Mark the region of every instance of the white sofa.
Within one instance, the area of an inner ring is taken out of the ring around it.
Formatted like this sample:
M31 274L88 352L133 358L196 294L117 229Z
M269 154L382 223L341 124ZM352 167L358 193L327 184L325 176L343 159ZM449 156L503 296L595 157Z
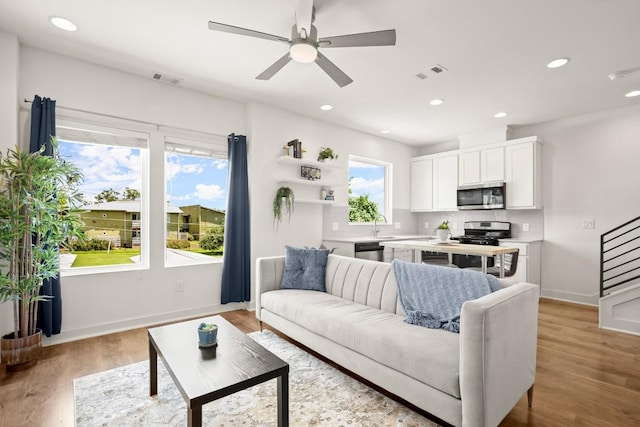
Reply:
M405 323L403 311L398 298L396 281L391 264L329 254L326 271L326 292L280 288L285 256L257 259L257 280L256 313L257 318L336 363L454 426L496 426L528 390L531 403L536 365L536 349L539 288L534 284L517 283L463 305L461 315L461 333L457 334L439 329L430 329Z

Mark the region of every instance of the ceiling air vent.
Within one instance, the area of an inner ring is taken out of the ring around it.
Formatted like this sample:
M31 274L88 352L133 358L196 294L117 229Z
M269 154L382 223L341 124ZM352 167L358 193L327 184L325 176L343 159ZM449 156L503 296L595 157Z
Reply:
M432 67L429 69L433 72L437 74L439 74L445 71L449 71L445 67L439 64L437 64Z
M423 80L429 78L423 73L420 73L416 74L416 77Z
M167 83L174 85L179 85L182 81L182 79L172 76L170 76L166 74L158 73L154 73L152 76L153 79Z

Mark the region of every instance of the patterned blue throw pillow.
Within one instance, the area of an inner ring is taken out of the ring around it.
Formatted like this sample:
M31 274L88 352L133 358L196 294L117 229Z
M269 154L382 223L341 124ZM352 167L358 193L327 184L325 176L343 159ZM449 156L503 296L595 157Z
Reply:
M329 250L324 249L302 248L297 248L289 246L285 246L286 254L284 270L280 288L283 289L297 289L312 290L326 292L325 283L325 273Z

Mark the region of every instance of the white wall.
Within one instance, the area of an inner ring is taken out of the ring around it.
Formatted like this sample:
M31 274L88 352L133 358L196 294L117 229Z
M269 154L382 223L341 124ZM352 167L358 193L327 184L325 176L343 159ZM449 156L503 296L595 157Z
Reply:
M0 75L0 136L0 152L5 156L7 148L13 148L18 142L18 122L17 103L19 60L19 46L17 36L4 32L0 31ZM13 321L11 303L5 303L0 306L0 333L3 334L13 329Z
M233 308L239 305L220 306L221 263L184 267L164 268L164 234L152 232L164 228L164 185L152 185L149 195L150 202L150 268L142 270L84 275L62 276L63 316L62 333L47 340L48 344L90 335ZM32 99L35 94L57 100L57 115L72 114L60 107L80 109L102 114L223 135L233 132L242 133L246 131L244 104L183 89L28 47L22 47L20 51L20 79L17 97L14 90L13 99ZM151 183L164 183L164 155L163 142L154 126L139 124L150 129ZM175 286L178 280L184 281L184 292L175 292ZM28 132L25 123L21 137L25 142ZM10 330L12 326L3 324L1 330Z
M633 106L517 129L515 137L537 135L543 139L543 165L544 241L542 247L542 296L590 304L597 304L599 293L599 266L600 234L640 215L640 105ZM595 219L596 229L581 229L581 219Z
M319 246L322 240L323 216L323 205L296 203L290 223L286 218L275 232L273 225L272 200L278 187L277 176L299 177L300 171L278 164L275 159L284 154L282 148L289 140L300 139L307 150L306 158L316 159L320 147L330 146L338 153L339 168L335 170L322 169L322 176L341 184L335 187L336 205L347 206L348 156L354 155L386 161L393 163L393 197L394 209L410 209L410 177L409 162L414 153L413 147L313 119L256 103L248 105L248 121L251 127L249 134L249 161L251 204L252 250L253 257L284 255L284 244L295 246ZM319 197L320 187L292 186L297 198Z

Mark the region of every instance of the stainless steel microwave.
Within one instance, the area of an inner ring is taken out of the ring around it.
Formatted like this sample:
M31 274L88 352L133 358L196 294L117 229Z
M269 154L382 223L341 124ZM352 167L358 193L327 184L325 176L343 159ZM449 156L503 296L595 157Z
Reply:
M459 210L474 210L497 209L505 209L505 182L495 182L481 185L474 185L459 187L457 191L457 206Z

